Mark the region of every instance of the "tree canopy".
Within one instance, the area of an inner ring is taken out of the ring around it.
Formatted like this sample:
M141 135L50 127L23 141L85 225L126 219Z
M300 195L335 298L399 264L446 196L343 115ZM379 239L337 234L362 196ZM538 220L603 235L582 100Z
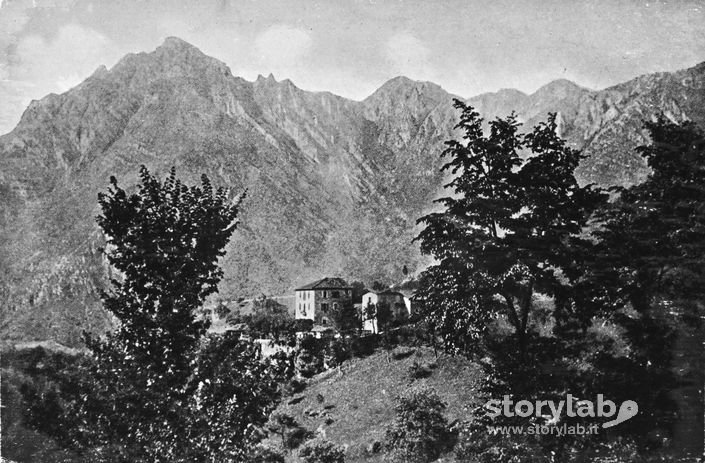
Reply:
M233 200L225 189L214 189L206 175L202 176L200 186L187 186L178 181L174 168L163 183L142 166L136 191L130 194L120 187L114 177L110 179L111 188L98 196L102 214L96 219L106 238L106 256L115 272L110 289L103 294L104 307L117 319L116 329L101 338L86 338L90 353L74 370L68 369L57 381L56 393L38 395L31 390L25 391L31 405L33 425L56 438L61 445L81 451L89 461L139 461L162 462L193 461L247 461L261 436L257 428L264 424L279 395L279 382L283 367L261 359L259 349L232 336L205 335L209 322L198 315L206 297L216 292L222 273L218 260L235 229L243 195ZM47 420L46 410L59 411Z
M534 293L539 292L552 296L560 292L564 282L561 269L572 262L567 238L581 232L593 211L604 201L604 195L591 185L579 186L574 174L582 155L568 146L557 134L556 114L550 114L547 121L539 124L526 134L519 134L519 123L514 115L488 122L489 134L483 129L484 121L472 107L456 99L455 107L460 110L460 120L456 127L463 133L462 141L450 140L441 156L449 158L443 168L454 177L446 186L453 194L437 200L444 208L417 220L426 227L418 236L423 253L433 256L439 262L421 274L422 285L416 295L425 307L427 317L441 333L452 348L466 349L484 333L489 322L501 315L506 317L521 342L525 338Z

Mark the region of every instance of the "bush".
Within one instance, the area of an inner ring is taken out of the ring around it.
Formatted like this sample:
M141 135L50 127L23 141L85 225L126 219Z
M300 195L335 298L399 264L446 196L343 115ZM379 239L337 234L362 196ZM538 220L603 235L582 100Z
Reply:
M429 377L432 373L432 369L430 365L426 363L421 364L416 361L409 367L409 376L411 380L415 380Z
M293 328L295 332L310 332L313 327L313 321L308 319L295 319L293 324Z
M279 374L283 381L289 380L295 376L296 369L295 364L295 352L277 351L268 358L274 370Z
M343 338L331 340L326 351L326 364L330 367L334 367L340 365L346 360L352 358L352 351L348 341Z
M344 463L345 450L344 448L324 439L319 438L310 441L305 444L299 452L299 455L305 463Z
M504 435L489 433L487 427L488 423L483 419L479 419L471 424L467 423L462 424L458 433L457 443L454 450L455 456L458 461L470 461L478 463L492 463L499 461L506 463L549 463L551 460L537 441L530 436L519 434ZM484 414L484 410L478 413Z
M254 450L252 454L248 459L251 463L285 463L285 459L283 455L275 450L265 446L257 446Z
M398 346L393 349L392 354L392 358L395 360L400 360L408 357L414 354L415 353L415 349L407 347L402 346Z
M299 341L298 346L299 350L305 350L313 352L322 352L327 345L327 340L317 338L311 335L304 335Z
M289 450L297 448L305 441L311 438L313 434L298 424L295 418L288 414L279 412L276 412L271 415L267 426L270 431L277 434L280 437L283 448Z
M450 431L447 420L443 414L446 405L433 389L422 389L410 390L410 392L396 398L396 419L386 431L386 445L391 460L397 462L410 462L425 463L435 460L445 451L453 447L455 439L454 434Z
M323 369L323 362L322 358L318 353L307 350L301 350L297 355L295 364L297 373L305 378L309 378L322 371Z
M323 370L324 366L324 354L327 343L326 339L318 339L312 336L307 335L299 340L296 356L295 364L297 373L305 378L309 378Z
M290 395L297 394L305 390L307 383L303 378L294 377L290 380L285 388L285 392Z
M356 337L352 339L351 346L352 355L359 358L363 358L368 356L374 353L374 351L378 344L377 336L373 335L361 337Z
M290 450L298 448L301 444L313 437L313 433L301 426L295 426L285 434L285 438L283 444L285 448Z

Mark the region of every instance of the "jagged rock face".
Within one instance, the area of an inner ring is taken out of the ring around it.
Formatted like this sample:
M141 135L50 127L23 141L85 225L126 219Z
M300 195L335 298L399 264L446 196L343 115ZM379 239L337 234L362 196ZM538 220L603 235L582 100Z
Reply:
M104 326L97 297L107 270L99 252L103 240L95 224L98 192L106 188L109 175L116 175L123 185L134 185L139 164L146 164L153 172L164 174L174 164L180 177L193 184L205 171L216 185L230 186L235 194L248 189L241 226L222 263L227 273L220 290L224 298L279 293L326 274L342 274L349 278L381 279L399 275L404 264L412 268L419 258L412 250L413 222L426 207L427 198L411 193L397 179L397 164L411 173L422 172L427 184L437 186L438 156L415 157L428 164L412 170L406 150L386 145L382 129L365 117L362 105L330 94L303 92L288 81L278 82L271 78L250 83L233 76L226 66L178 39L169 39L153 53L128 55L111 70L99 69L81 85L62 95L51 95L29 106L15 130L0 138L0 198L3 202L1 263L6 272L2 281L8 321L3 328L7 336L56 337L75 342L79 328ZM89 314L77 323L67 324L66 311Z
M216 185L230 186L235 194L247 189L248 195L241 217L242 223L223 261L225 275L220 294L226 299L252 295L285 293L296 286L326 275L341 275L350 280L399 280L404 264L412 271L425 264L412 241L417 217L430 210L444 183L440 171L443 142L453 136L456 117L451 95L436 85L395 77L363 102L356 102L324 92L305 92L290 82L261 77L252 83L233 76L227 66L179 39L170 38L154 52L128 55L110 70L100 68L82 84L62 95L51 95L30 104L14 131L0 138L0 288L3 303L0 326L3 338L50 338L76 344L81 329L103 330L109 320L99 308L98 294L109 272L101 253L103 239L95 224L98 192L105 189L112 174L126 187L135 184L140 163L162 176L174 165L180 177L193 184L205 172ZM606 184L632 182L644 177L646 167L630 149L645 140L640 121L661 110L674 119L703 120L703 66L676 73L645 76L597 93L565 81L551 83L530 96L510 89L469 99L485 117L503 116L515 109L528 128L551 111L558 111L561 132L574 145L593 155L581 167L582 180Z
M490 119L516 111L525 130L544 120L548 112L557 112L560 134L574 147L580 149L590 157L583 161L577 173L582 183L596 183L602 185L629 185L641 182L648 174L648 169L643 160L633 149L649 141L643 126L644 120L653 120L660 112L675 121L691 120L701 124L705 124L705 93L704 89L705 63L695 67L673 73L661 73L642 76L616 86L599 91L588 90L565 80L553 81L529 96L514 90L505 90L492 94L485 94L468 100L485 118Z

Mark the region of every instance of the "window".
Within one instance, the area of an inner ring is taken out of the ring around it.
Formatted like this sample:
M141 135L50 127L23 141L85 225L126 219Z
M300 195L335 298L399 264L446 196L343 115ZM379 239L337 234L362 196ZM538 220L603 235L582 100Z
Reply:
M339 298L340 296L339 297L339 292L337 291L332 291L332 297L335 298Z
M338 310L339 306L337 303L334 303L333 305L333 309L336 310Z
M328 311L328 307L329 307L327 303L323 303L322 305L321 303L321 308L323 312L327 312Z

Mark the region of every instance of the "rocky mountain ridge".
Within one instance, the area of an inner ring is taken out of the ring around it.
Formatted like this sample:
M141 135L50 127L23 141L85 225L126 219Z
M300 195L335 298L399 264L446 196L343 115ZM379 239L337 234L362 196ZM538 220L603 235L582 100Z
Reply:
M321 276L338 275L351 279L393 281L400 279L403 266L415 272L426 264L413 241L416 219L432 208L444 182L440 171L443 142L453 136L456 117L451 95L435 84L400 77L390 80L364 101L353 101L325 92L307 92L290 81L261 76L253 83L232 75L229 67L178 38L169 38L153 52L127 55L111 69L101 68L71 91L32 102L13 131L0 138L0 268L0 295L4 303L0 330L4 339L54 339L76 345L81 329L101 330L108 322L99 307L98 294L109 271L100 252L103 241L93 219L98 214L96 196L113 174L125 185L134 185L140 163L163 176L173 164L180 177L193 184L205 172L216 185L230 186L235 194L248 190L239 228L223 262L225 273L220 295L223 299L281 293ZM587 90L567 81L555 81L528 95L510 89L467 99L488 119L515 111L528 128L553 111L557 111L562 135L591 156L581 166L581 180L603 184L639 182L648 172L632 148L646 140L641 121L663 111L668 117L705 122L703 81L705 64L681 71L644 76L602 91Z

